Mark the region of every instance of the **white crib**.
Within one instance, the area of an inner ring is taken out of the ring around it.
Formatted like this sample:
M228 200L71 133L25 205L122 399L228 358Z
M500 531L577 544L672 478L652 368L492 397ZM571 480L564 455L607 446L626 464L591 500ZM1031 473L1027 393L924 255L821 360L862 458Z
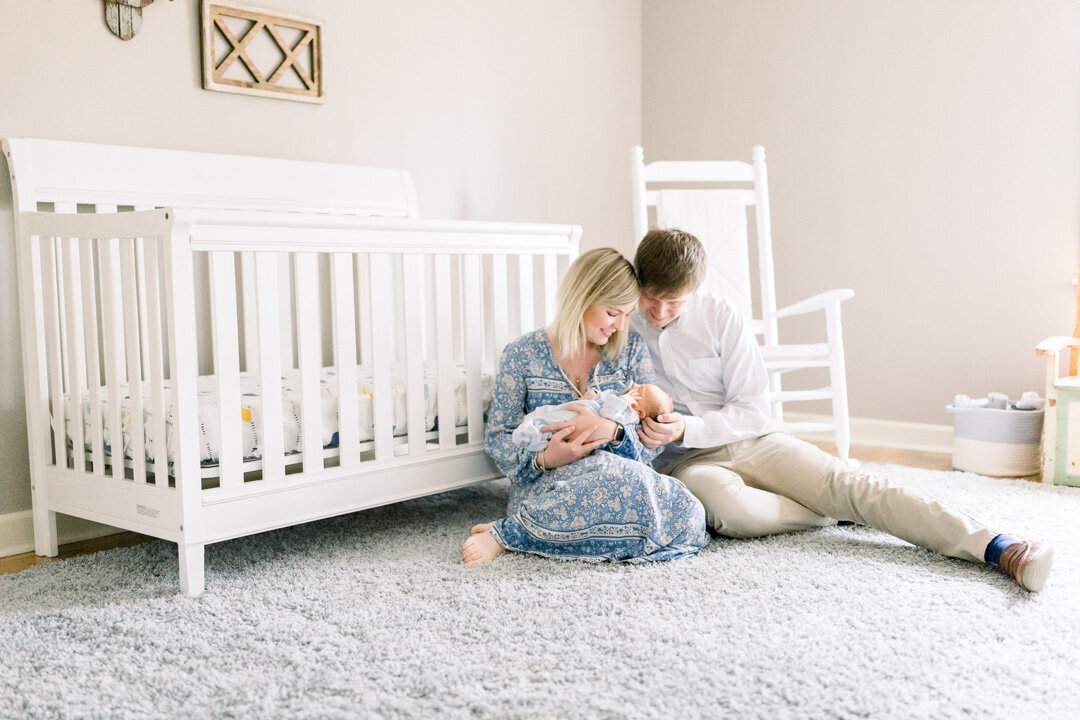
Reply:
M175 542L179 548L181 590L193 596L203 592L205 544L456 488L500 476L483 451L484 391L506 341L551 319L558 277L577 253L581 229L575 226L418 220L412 180L407 172L333 164L28 139L5 139L2 146L12 175L36 553L57 555L56 513L70 514ZM217 445L207 450L207 427L216 425ZM336 391L327 394L327 372L336 380ZM258 398L240 394L257 384Z

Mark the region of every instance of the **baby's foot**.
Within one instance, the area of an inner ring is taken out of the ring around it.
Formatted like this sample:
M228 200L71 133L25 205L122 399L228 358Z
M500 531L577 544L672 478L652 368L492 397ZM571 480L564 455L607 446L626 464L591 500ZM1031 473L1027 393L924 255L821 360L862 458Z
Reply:
M489 522L487 523L483 523L473 526L471 530L471 534L477 534L486 532L490 530L495 523L493 522Z
M493 560L506 551L488 531L472 535L465 541L462 549L464 563L470 566L480 565Z

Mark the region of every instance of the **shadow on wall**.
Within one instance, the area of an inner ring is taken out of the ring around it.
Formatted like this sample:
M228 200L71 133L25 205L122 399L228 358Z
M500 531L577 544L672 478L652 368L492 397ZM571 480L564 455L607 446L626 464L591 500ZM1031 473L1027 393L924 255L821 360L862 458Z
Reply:
M0 435L0 515L30 508L30 492L25 407L21 353L21 336L19 325L13 202L11 192L10 172L5 159L0 154L0 426L4 430Z

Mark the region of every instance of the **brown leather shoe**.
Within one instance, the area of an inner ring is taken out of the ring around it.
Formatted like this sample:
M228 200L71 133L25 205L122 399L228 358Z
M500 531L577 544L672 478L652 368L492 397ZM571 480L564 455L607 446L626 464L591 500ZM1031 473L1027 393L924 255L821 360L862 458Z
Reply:
M1024 541L1011 544L1002 551L999 561L999 565L1002 571L1013 579L1022 587L1031 592L1037 592L1041 590L1047 579L1053 562L1053 548L1048 545Z

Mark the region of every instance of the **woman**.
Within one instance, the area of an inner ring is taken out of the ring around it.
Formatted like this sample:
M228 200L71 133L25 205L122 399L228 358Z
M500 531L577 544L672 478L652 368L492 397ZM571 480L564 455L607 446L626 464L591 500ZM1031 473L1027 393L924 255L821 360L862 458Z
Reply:
M516 446L511 435L526 414L541 406L559 404L583 397L589 389L625 393L633 383L650 383L655 375L642 337L627 330L627 317L636 305L639 292L633 267L618 251L604 247L581 255L571 266L559 287L557 316L551 326L528 333L506 346L501 359L485 436L486 451L511 481L507 518L475 526L462 551L467 565L482 564L509 550L562 558L627 561L667 560L692 554L709 542L702 505L678 480L658 474L648 464L661 450L643 448L634 427L624 428L580 405L572 408L580 413L575 419L545 428L554 432L546 449L535 453Z

